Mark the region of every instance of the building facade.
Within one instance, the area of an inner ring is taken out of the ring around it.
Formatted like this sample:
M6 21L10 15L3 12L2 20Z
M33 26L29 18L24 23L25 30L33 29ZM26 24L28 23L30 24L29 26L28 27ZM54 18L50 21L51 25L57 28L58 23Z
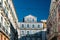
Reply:
M50 12L47 22L47 31L48 29L47 34L48 34L47 37L48 40L60 40L60 0L51 0L50 11Z
M43 28L43 23L41 22L37 22L37 17L31 16L33 15L29 15L25 17L24 16L24 21L19 23L20 29L20 40L46 40L41 38L44 37L42 36L46 37L44 36L46 34L43 35L43 33L46 33L42 31L44 31Z
M48 20L41 20L41 21L43 24L42 36L42 40L47 40L47 23L46 25L47 21Z
M0 0L0 40L15 40L15 39L18 40L17 36L18 36L18 30L17 30L18 29L18 19L16 14L16 12L14 8L12 0ZM13 35L13 33L15 34ZM12 30L13 27L13 30ZM14 38L12 39L12 38ZM15 35L15 36L14 35ZM13 37L14 36L14 37Z
M5 13L0 12L0 40L10 40L10 35L9 37L10 31L10 24L6 16L3 15L1 15Z

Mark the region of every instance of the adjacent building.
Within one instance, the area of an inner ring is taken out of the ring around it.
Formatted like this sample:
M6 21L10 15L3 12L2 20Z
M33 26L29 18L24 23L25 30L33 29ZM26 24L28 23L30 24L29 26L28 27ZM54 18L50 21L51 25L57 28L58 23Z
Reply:
M47 21L48 20L41 20L41 21L43 24L42 36L42 40L47 40L47 23L46 25Z
M60 0L51 0L50 11L50 12L47 22L47 39L50 40L60 40Z
M14 8L12 0L0 0L0 40L18 40L18 20L15 9Z
M24 17L23 22L20 22L19 25L20 26L20 39L19 40L45 40L45 36L44 35L45 35L45 32L44 31L45 31L45 29L43 29L43 22L37 22L37 17L31 15L28 15L28 16ZM43 36L44 38L42 38ZM43 34L44 33L44 34Z

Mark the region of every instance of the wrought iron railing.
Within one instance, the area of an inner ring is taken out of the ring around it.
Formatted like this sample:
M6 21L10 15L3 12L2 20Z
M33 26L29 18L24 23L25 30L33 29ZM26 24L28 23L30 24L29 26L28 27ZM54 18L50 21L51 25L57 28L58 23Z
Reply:
M0 23L0 31L4 32L5 34L9 36L8 30Z

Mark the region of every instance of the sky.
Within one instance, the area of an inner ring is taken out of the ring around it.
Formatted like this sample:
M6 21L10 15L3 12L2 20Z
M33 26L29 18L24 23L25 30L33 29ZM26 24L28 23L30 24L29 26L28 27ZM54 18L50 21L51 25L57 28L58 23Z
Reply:
M40 20L47 20L49 14L50 4L51 1L49 0L13 0L13 2L16 12L19 22L23 21L23 18L28 15L32 15L36 17L37 17L39 23Z

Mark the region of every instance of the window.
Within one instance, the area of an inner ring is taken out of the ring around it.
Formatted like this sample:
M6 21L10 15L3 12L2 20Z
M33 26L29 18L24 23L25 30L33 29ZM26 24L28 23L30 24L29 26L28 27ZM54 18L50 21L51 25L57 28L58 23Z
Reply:
M27 38L27 40L32 40L29 38Z
M22 31L22 35L24 35L24 31Z
M0 7L2 7L2 0L0 0Z
M40 28L40 25L38 25L38 28Z
M1 18L1 22L3 20L2 16Z
M7 0L7 4L8 2L8 0Z
M0 4L1 5L2 5L1 1Z
M24 24L22 24L22 28L24 28Z
M58 0L55 1L57 2Z
M34 24L33 23L32 28L34 28Z
M1 21L3 24L3 17L1 17Z
M54 8L54 14L53 14L55 18L56 14L56 10Z
M34 18L32 21L34 22Z
M29 34L29 31L27 31L27 34Z
M9 7L10 9L10 5L9 3Z
M29 28L29 24L27 24L27 28Z
M7 18L8 16L8 11L6 14Z

